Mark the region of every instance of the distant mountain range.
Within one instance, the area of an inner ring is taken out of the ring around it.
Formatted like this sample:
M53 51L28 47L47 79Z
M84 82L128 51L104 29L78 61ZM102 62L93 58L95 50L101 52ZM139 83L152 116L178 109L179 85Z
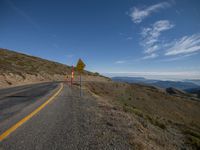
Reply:
M190 82L200 86L200 80L196 79L197 80L182 80L185 82Z
M141 77L112 77L112 80L117 81L125 82L132 83L136 83L147 84L151 84L156 82L160 80L152 80Z
M196 94L199 99L200 97L200 87L196 88L194 88L186 89L185 91L192 94Z
M175 81L158 81L154 83L151 84L153 85L161 88L165 88L164 89L172 87L180 90L184 90L193 88L197 88L200 87L196 84L189 82Z
M156 86L164 89L169 88L174 88L188 92L193 91L195 91L195 89L199 89L200 87L200 80L192 80L176 81L166 81L156 80L148 79L141 77L113 77L112 80L117 81L132 83L136 83L145 84Z

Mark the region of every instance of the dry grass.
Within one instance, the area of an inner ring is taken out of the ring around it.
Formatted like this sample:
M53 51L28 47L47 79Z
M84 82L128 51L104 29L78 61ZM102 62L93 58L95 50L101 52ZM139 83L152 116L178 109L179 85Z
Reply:
M5 73L16 73L20 74L20 75L25 73L32 74L45 73L50 75L57 74L63 75L72 73L71 72L71 66L69 66L59 63L51 61L36 57L24 54L19 53L9 50L0 48L0 74ZM84 75L99 76L104 77L97 73L93 73L88 71L84 71L82 74ZM78 74L78 73L75 69L75 73Z
M100 97L107 99L109 103L115 106L120 106L125 113L133 114L138 117L139 120L142 121L143 126L148 128L149 123L154 126L159 128L160 130L156 129L157 134L166 134L167 135L172 136L174 131L176 130L179 136L184 137L185 145L189 145L194 149L198 149L199 147L200 120L199 113L200 115L200 102L196 101L192 101L190 98L173 96L160 89L154 87L141 85L137 84L131 84L112 82L103 83L101 82L92 83L88 83L84 85L94 93ZM177 140L173 141L171 138L166 139L166 143L169 141L177 143ZM161 142L156 138L157 143ZM159 132L164 131L163 133ZM165 144L163 142L160 143Z
M32 56L27 55L23 54L17 53L16 52L3 49L0 49L0 56L1 54L0 61L0 74L5 73L16 73L21 75L22 74L26 73L31 74L46 73L51 75L54 74L66 74L66 72L70 72L70 67L62 64L46 60Z
M68 80L70 79L66 77L71 75L71 67L63 64L51 61L36 57L23 54L12 51L5 49L1 49L0 47L0 88L5 87L7 87L13 85L17 85L26 84L44 81L52 81ZM107 78L102 76L97 73L93 73L88 71L85 71L81 74L84 76L83 79L89 80L89 79L102 81L105 80L110 80ZM78 78L78 73L75 68L75 77Z

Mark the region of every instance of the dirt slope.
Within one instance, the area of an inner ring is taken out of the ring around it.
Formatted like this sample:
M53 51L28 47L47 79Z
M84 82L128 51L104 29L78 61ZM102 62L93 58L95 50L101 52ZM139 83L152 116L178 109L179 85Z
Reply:
M17 85L31 83L37 82L52 81L58 81L67 79L67 76L69 76L71 71L71 67L63 64L59 63L28 55L19 53L9 50L0 48L0 88L9 86L13 85ZM84 71L83 74L83 80L99 80L103 81L103 80L107 81L108 79L96 73L93 73L88 71ZM75 72L75 76L79 73Z

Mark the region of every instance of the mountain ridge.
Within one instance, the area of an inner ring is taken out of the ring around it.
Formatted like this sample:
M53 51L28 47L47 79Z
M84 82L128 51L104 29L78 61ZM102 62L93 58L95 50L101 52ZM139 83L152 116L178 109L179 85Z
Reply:
M169 88L171 87L176 88L180 90L184 90L184 91L188 89L195 88L196 88L200 87L199 85L194 83L195 82L190 82L187 80L186 82L185 80L181 81L172 81L168 80L164 81L160 80L147 79L142 77L112 77L112 80L117 81L125 82L129 83L133 83L148 84L159 87L164 89ZM196 80L196 81L200 81L200 80Z

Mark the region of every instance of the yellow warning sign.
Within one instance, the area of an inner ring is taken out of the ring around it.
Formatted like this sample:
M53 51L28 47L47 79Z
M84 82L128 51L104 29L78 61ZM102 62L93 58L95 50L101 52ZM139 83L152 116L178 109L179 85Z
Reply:
M80 58L77 63L76 67L79 72L82 72L84 69L86 65L84 63Z

